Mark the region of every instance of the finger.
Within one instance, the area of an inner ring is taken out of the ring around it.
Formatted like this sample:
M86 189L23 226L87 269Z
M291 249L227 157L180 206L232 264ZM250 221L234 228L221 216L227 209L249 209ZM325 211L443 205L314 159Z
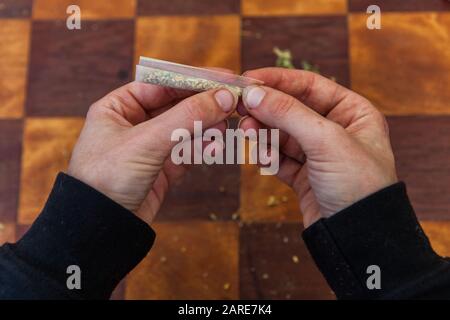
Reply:
M118 113L133 125L140 123L158 115L171 108L170 104L197 93L192 91L177 89L139 82L133 81L111 92L94 104L97 107L108 108ZM233 73L231 70L222 68L206 68L208 69L220 71L224 73Z
M155 117L165 112L171 108L179 102L184 98L191 95L198 93L199 92L189 91L187 89L185 93L182 89L180 92L184 95L180 98L178 98L174 99L167 104L163 104L163 106L156 108L152 109L148 112L151 118ZM229 74L235 73L231 70L223 68L215 67L204 67L202 68L218 71Z
M149 115L149 119L152 118L156 117L161 114L165 112L181 101L183 99L177 99L163 106L152 110L146 113Z
M284 154L291 158L296 160L302 164L305 162L305 155L298 142L291 136L285 132L280 130L279 135L279 142L280 151ZM268 130L273 129L265 125L256 119L250 116L244 118L239 122L238 127L245 131L252 129L257 132L261 129L266 129ZM268 137L268 143L271 144L271 134Z
M244 89L243 98L244 103L250 115L269 126L274 128L278 128L292 136L300 145L307 156L319 148L324 144L324 138L331 139L335 133L340 129L344 129L323 117L313 110L307 107L298 100L289 95L277 90L263 86L251 86Z
M178 99L183 99L196 93L191 91L171 88L133 81L113 91L112 93L123 95L127 102L137 101L144 109L149 110L155 109L164 106L169 103Z
M138 217L145 221L148 225L154 220L156 214L159 210L163 202L169 187L169 182L164 170L161 170L153 184L151 189L139 208L136 213Z
M179 164L188 167L192 164L195 164L195 159L203 159L205 150L209 145L208 152L213 151L211 155L222 154L225 146L223 139L225 131L228 127L228 121L223 121L203 131L202 136L196 137L182 142L182 148L180 148L180 154L177 155L186 159L185 163ZM219 139L213 139L211 135L212 131L220 133ZM187 155L183 154L188 151Z
M167 152L180 141L171 141L172 133L178 129L182 129L191 135L194 133L194 122L199 121L203 129L211 127L221 122L230 116L236 107L237 101L237 96L229 90L224 89L209 90L195 95L185 99L164 113L139 125L136 128L150 147Z
M263 68L245 72L245 76L255 78L263 81L266 86L282 91L296 98L320 114L325 116L344 99L350 95L365 99L348 89L327 78L312 72L307 71L282 68Z
M147 120L152 112L171 103L180 99L185 98L194 94L195 93L191 91L174 89L155 85L137 82L131 82L111 92L93 104L93 110L100 108L107 108L117 113L128 121L133 125L140 123Z
M291 158L287 156L285 156L281 157L279 172L278 170L277 176L280 180L286 184L291 187L293 187L299 173L303 167L304 166L294 159Z
M243 117L248 115L248 112L245 107L242 101L243 100L239 100L239 102L238 102L236 110L239 115Z

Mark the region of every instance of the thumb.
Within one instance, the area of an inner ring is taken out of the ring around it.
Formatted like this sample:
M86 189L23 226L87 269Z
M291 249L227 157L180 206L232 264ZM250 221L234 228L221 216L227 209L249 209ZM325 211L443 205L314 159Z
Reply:
M179 129L185 129L192 135L194 132L194 122L201 121L203 130L209 128L221 122L230 116L236 108L238 98L236 94L230 90L224 88L220 89L211 90L196 94L183 100L162 114L141 124L144 133L152 147L158 150L168 151L180 141L171 141L171 136L174 130Z
M278 90L263 86L251 86L244 89L243 96L244 105L251 116L268 126L279 129L287 133L295 139L301 146L307 156L320 145L323 145L324 139L333 136L335 131L339 130L338 125L333 122L328 120L293 97Z

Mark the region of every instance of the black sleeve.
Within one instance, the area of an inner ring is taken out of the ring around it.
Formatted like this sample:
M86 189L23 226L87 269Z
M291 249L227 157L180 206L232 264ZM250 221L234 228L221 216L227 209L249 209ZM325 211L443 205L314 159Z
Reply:
M6 244L0 248L0 299L107 299L121 279L144 258L152 246L155 235L150 227L130 212L91 187L61 172L57 178L52 191L42 212L26 234L16 244ZM72 265L79 266L81 273L80 281L81 289L68 290L67 279L74 273L67 268Z
M404 183L397 183L378 192L360 201L327 219L321 219L306 229L303 233L304 240L314 260L339 299L431 299L435 298L450 299L450 261L439 256L432 249L429 241L418 222L413 209L410 204ZM380 271L380 289L369 289L367 283L373 288L373 270L367 270L370 265L378 266Z

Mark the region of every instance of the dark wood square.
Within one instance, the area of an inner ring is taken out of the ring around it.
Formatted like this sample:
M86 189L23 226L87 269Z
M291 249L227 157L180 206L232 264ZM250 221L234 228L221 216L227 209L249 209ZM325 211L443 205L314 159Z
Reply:
M91 104L102 96L132 79L133 42L134 36L134 23L130 20L116 21L84 21L81 30L68 30L64 21L33 21L29 72L28 76L28 95L26 105L27 115L40 116L76 116L84 115Z
M0 222L15 222L17 214L19 190L20 188L20 170L22 141L22 121L18 120L0 120Z
M285 17L249 18L243 19L242 26L242 69L245 70L263 67L274 66L276 58L273 52L274 47L291 50L294 64L297 68L301 68L301 61L305 60L320 67L320 71L325 75L335 77L340 84L349 86L347 21L345 16L319 16L315 17Z
M32 0L2 0L0 3L0 18L26 18L31 16L32 6Z
M302 228L299 223L251 223L241 228L240 237L240 299L333 299L334 295L316 266L308 252L301 237Z
M409 195L418 216L423 219L450 219L450 116L393 116L388 118L392 143L395 155L399 179L406 182Z

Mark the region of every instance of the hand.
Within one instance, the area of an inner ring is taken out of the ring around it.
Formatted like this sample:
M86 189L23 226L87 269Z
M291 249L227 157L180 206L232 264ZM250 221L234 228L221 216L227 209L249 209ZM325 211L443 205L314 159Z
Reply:
M245 89L243 100L247 116L239 125L243 130L265 128L280 128L280 169L277 176L293 188L299 197L305 228L322 217L329 217L365 197L397 181L394 158L390 144L388 127L384 117L368 100L326 78L310 72L275 68L266 68L248 72L244 75L265 81L266 86L262 87L253 86Z
M178 141L171 142L172 131L179 128L187 129L192 135L194 128L194 121L202 121L203 128L213 127L223 131L228 127L225 120L234 110L238 99L227 89L213 90L193 95L185 91L170 89L143 83L132 82L110 93L90 107L83 130L74 149L68 170L68 174L84 182L136 214L149 224L159 209L170 185L184 174L186 167L172 163L170 157L171 149Z

